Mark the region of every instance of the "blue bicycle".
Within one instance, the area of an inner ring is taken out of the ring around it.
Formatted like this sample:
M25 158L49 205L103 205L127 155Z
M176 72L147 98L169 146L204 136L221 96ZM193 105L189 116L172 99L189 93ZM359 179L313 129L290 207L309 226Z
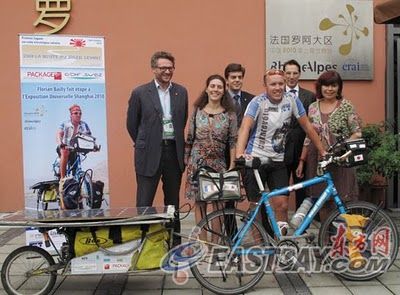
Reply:
M70 205L71 208L65 208L68 209L84 208L95 209L100 208L103 200L102 195L103 183L99 182L94 183L92 180L93 172L91 169L85 170L82 167L82 162L84 162L89 152L95 152L100 150L100 146L97 145L94 137L88 135L77 133L71 140L70 146L65 147L70 150L70 156L67 164L66 179L64 185L64 192L76 194L76 196ZM31 186L31 189L37 190L37 210L45 210L49 209L49 204L53 202L60 202L59 181L60 183L60 158L57 157L52 166L54 174L57 179L39 182ZM100 186L101 192L99 196L99 188Z
M331 148L327 157L318 164L319 176L294 185L269 192L265 191L257 168L264 164L268 165L268 160L255 159L250 164L243 159L237 162L237 168L250 167L254 169L254 173L262 196L254 208L246 212L236 209L222 209L211 213L201 220L192 234L193 239L201 237L200 242L208 247L208 252L195 264L191 266L191 271L200 284L214 293L223 294L236 294L245 292L257 284L266 271L318 271L333 272L343 278L353 280L369 280L386 272L396 258L399 245L397 228L388 214L378 206L366 202L356 201L344 204L337 192L331 175L326 168L332 164L350 166L355 166L361 157L350 147L355 145L350 142L341 142ZM270 203L270 198L313 185L326 182L326 187L291 236L282 236ZM314 235L306 231L317 213L330 198L337 207L322 224L319 230L318 247L314 243ZM257 218L262 205L265 207L273 234L269 234ZM359 228L348 227L343 217L349 215L364 219L365 223ZM319 263L314 259L310 269L306 265L305 252L317 254L312 257L318 259ZM346 239L348 233L353 233L359 239ZM354 265L354 255L364 263ZM299 249L300 240L306 247ZM227 224L227 219L232 224ZM218 231L212 230L218 227Z

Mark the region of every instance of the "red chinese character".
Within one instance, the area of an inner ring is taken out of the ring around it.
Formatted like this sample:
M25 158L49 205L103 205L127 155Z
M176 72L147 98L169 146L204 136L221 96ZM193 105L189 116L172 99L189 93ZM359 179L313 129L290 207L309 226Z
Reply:
M361 252L363 252L366 248L367 245L366 240L366 235L362 233L361 232L353 241L353 243L355 247L356 248Z
M346 240L345 236L346 230L346 228L341 222L338 227L338 229L336 235L331 237L331 240L333 243L332 247L328 255L332 258L336 256L343 257L346 253L345 244Z
M372 254L381 254L385 256L389 256L390 244L390 229L387 227L383 227L378 230L373 232L372 237Z

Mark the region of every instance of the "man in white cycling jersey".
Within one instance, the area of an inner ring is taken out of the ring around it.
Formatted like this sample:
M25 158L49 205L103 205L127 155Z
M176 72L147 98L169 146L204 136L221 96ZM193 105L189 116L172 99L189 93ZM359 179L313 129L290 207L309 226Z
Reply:
M249 104L245 112L239 132L236 153L237 157L244 156L248 158L252 156L271 159L272 163L266 166L262 166L259 170L262 181L267 185L270 190L285 187L289 185L289 179L286 167L284 161L284 156L286 136L290 126L291 117L294 116L312 141L317 147L323 157L326 153L315 130L312 127L307 117L306 112L300 100L293 93L285 92L285 73L280 70L272 69L267 71L264 76L264 80L265 92L255 97ZM288 226L288 195L284 195L271 198L271 204L274 210L278 224L282 234L286 233ZM258 187L255 181L254 176L247 181L252 182L247 184L251 188L251 192L247 192L249 201L254 202L258 201L259 197Z

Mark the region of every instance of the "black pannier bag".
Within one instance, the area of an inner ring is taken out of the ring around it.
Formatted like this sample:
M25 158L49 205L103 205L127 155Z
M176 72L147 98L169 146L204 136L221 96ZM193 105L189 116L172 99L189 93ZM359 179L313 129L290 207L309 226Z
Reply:
M81 187L80 183L73 178L69 178L67 179L66 179L63 185L63 201L65 209L78 209L79 205L79 202Z
M341 162L341 166L348 167L353 167L365 164L367 161L367 155L366 144L365 140L361 138L362 139L353 139L347 140L342 144L344 152L352 151L349 157L342 163Z
M104 182L100 181L97 181L92 183L92 191L93 189L92 195L92 199L89 199L89 204L90 208L95 209L97 209L101 207L103 199Z

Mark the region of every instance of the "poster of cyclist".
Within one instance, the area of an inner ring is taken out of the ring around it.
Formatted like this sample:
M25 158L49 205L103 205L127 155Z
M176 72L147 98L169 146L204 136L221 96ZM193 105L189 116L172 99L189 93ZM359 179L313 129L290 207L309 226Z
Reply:
M24 182L25 207L29 209L45 210L58 209L72 209L107 208L109 199L107 144L104 43L104 37L53 35L20 35L20 68Z

